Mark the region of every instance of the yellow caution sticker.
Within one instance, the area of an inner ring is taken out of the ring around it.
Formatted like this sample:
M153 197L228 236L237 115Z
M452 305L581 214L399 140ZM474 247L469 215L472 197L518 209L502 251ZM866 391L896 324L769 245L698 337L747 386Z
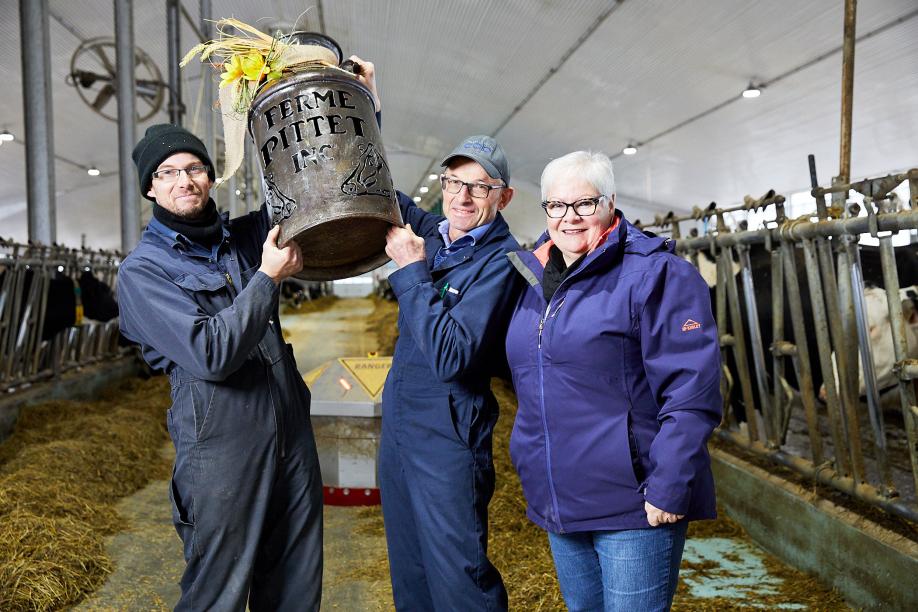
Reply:
M351 358L342 358L338 360L371 397L376 397L381 392L392 363L392 357L378 357L362 358L355 357Z
M327 368L328 364L326 363L302 375L303 379L307 386L311 387L314 383L324 372Z

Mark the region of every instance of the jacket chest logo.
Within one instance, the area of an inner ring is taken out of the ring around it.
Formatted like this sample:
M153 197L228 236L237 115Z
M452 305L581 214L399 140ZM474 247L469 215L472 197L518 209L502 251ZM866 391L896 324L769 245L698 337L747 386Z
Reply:
M701 324L691 319L688 319L683 323L681 328L682 332L686 332L697 329L701 329Z

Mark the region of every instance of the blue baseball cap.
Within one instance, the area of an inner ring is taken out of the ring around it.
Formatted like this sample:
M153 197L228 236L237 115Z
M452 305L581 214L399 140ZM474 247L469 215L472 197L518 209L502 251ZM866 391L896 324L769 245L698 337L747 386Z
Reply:
M480 164L491 178L501 179L505 185L509 185L510 177L509 165L503 149L495 139L486 135L476 135L465 139L441 162L441 166L447 167L455 157L464 157L470 159Z

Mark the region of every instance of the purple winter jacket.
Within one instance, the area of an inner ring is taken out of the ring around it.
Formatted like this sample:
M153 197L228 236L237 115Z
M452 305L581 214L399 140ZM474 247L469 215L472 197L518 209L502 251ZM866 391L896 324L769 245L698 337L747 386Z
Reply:
M535 252L516 252L508 255L527 282L510 322L505 345L519 404L509 449L528 504L527 516L542 528L556 533L647 528L644 500L665 511L685 515L689 520L715 517L715 493L706 441L721 419L720 353L708 288L693 266L673 253L672 241L643 233L616 211L619 222L606 239L558 288L547 304L540 284L544 269L547 233Z

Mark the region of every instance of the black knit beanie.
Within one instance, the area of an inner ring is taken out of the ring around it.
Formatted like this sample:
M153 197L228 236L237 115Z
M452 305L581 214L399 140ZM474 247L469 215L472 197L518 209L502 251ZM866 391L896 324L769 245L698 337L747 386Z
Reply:
M208 174L212 182L215 180L215 172L213 164L202 141L184 128L171 124L156 124L147 129L144 137L138 143L131 154L137 168L141 193L148 200L155 201L154 197L148 196L152 181L152 174L164 160L176 153L187 152L195 155L205 164L209 166Z

